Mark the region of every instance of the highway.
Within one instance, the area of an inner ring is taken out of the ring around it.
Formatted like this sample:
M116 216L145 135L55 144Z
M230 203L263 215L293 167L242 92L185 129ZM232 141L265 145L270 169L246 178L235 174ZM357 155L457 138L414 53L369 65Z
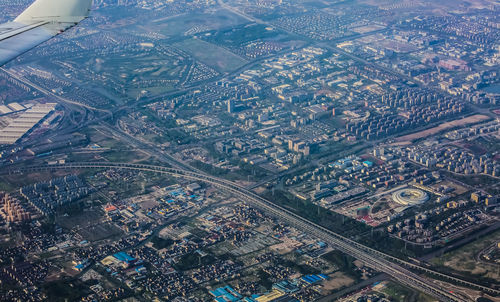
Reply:
M62 102L78 106L83 107L87 109L109 113L109 111L107 110L96 108L89 105L78 102L73 101L55 94L46 89L43 88L22 77L17 74L6 69L0 67L0 70L6 73L12 77L13 78L25 84L34 88L39 91L48 96L51 96Z
M386 254L368 247L327 229L259 196L253 192L230 181L199 173L182 169L151 165L120 163L92 162L83 162L81 163L72 163L36 166L21 168L3 169L0 174L14 174L34 171L64 169L64 170L77 169L96 169L111 168L146 171L205 182L228 192L232 193L236 196L271 215L302 231L317 237L337 249L354 257L373 269L386 273L397 281L405 285L416 289L432 296L441 301L471 301L472 299L447 290L436 284L434 280L425 278L410 270L414 269L455 283L462 286L466 286L489 294L500 295L500 291L437 272L430 269Z
M366 265L374 269L385 273L404 285L411 287L430 295L441 301L470 301L471 299L457 293L453 293L431 279L425 278L409 269L416 270L465 286L491 294L500 295L500 291L469 282L431 270L425 267L391 256L358 243L339 234L333 232L288 210L265 199L248 189L238 185L231 181L211 176L195 169L173 157L164 153L158 148L141 140L125 135L115 128L116 126L105 123L103 119L113 112L95 108L60 97L43 88L28 81L11 72L4 70L10 75L47 95L54 97L61 102L83 107L87 109L107 113L104 118L83 123L79 128L90 123L100 122L101 126L122 140L128 142L132 145L140 146L142 150L147 150L148 154L156 157L172 167L122 163L104 163L98 162L72 163L53 165L35 166L23 168L10 168L4 167L0 170L0 174L21 173L32 171L61 169L65 170L74 169L94 169L113 168L146 171L205 182L231 193L252 205L298 229L319 238L333 247L361 261ZM374 63L363 60L338 48L325 43L317 44L357 60L368 65L374 65ZM267 24L261 20L246 15L219 0L221 6L240 16L257 23ZM377 65L377 67L388 72L395 73L395 71L382 68ZM402 76L407 80L411 78Z

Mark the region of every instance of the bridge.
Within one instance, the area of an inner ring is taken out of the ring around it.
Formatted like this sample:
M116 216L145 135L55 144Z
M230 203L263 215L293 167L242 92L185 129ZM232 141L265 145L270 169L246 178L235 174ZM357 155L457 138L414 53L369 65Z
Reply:
M435 271L431 269L387 254L371 248L345 237L300 216L287 209L275 204L253 192L230 181L201 173L180 168L174 168L155 165L122 163L90 162L70 163L3 169L0 174L15 174L40 171L82 169L122 169L143 171L163 174L175 177L205 182L235 195L254 206L300 230L313 235L319 238L338 250L354 257L375 270L384 272L403 284L421 291L443 301L470 301L471 299L443 288L433 280L426 279L410 270L411 269L426 273L444 280L450 281L458 285L467 287L494 295L500 295L500 291L498 290Z

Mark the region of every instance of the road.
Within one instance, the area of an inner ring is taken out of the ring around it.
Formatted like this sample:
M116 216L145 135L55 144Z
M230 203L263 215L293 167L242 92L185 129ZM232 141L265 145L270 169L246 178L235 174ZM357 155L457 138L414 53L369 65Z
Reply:
M258 24L266 24L265 22L259 19L252 16L247 15L238 10L231 6L230 6L222 1L223 0L218 0L217 3L223 8L245 19L249 21L254 22Z
M46 95L49 96L53 97L62 102L86 108L92 110L96 111L109 112L109 111L93 107L92 106L77 102L68 99L55 94L45 89L40 86L33 83L22 77L21 77L15 73L8 70L0 67L0 70L8 74L12 77L26 85L30 86L41 92Z
M168 168L161 166L135 165L106 163L85 163L79 164L75 163L64 165L41 167L43 169L101 168L121 168L148 171L168 174L173 176L193 179L206 182L232 193L255 206L305 232L314 235L343 252L353 256L376 270L384 272L400 282L437 298L441 301L470 301L466 297L450 293L428 280L412 272L399 264L404 264L409 267L416 268L415 264L405 262L401 260L371 249L322 227L297 215L289 210L276 205L243 187L229 181L207 175L172 157L153 145L127 135L116 129L114 125L101 121L101 126L126 143L137 146L142 150L168 164L174 168ZM431 272L443 278L478 289L500 295L500 292L435 272ZM429 273L429 269L418 267Z
M433 271L429 269L388 255L360 244L341 235L333 232L261 197L253 192L230 181L210 176L194 169L151 145L144 146L144 142L126 135L115 129L113 125L106 124L102 121L101 125L123 140L134 145L141 145L142 150L147 149L149 153L167 163L173 168L160 166L144 165L136 165L124 163L71 163L59 165L31 167L32 170L58 169L107 168L114 168L147 171L206 182L216 187L232 193L236 196L271 215L302 231L317 237L343 252L353 256L375 270L383 272L390 276L399 282L428 294L442 301L468 301L472 299L456 293L452 293L438 285L433 280L422 277L409 269L414 269L492 294L500 294L499 291ZM26 83L47 95L52 96L63 102L86 107L92 110L98 109L60 97L22 78L22 82ZM220 5L236 14L258 23L265 24L262 20L249 17L241 12L219 1ZM358 60L362 60L335 47L325 44L318 44ZM18 76L5 70L4 71L19 80ZM3 168L0 173L13 172ZM373 63L363 60L364 64L373 65ZM17 170L23 172L31 169Z
M478 253L477 253L475 257L476 261L480 262L487 265L491 265L495 266L500 269L500 264L497 263L492 261L487 261L483 259L483 255L484 256L492 251L497 249L497 247L498 243L496 242L492 244L483 249Z
M418 259L424 261L428 261L435 257L441 256L442 255L457 248L458 247L463 246L468 243L478 239L479 238L488 234L490 234L500 229L500 221L499 221L476 233L472 235L457 241L450 245L442 248L426 255Z
M16 173L23 173L29 171L51 170L62 169L66 170L77 169L94 169L111 168L146 171L205 182L228 192L232 193L236 196L271 215L306 233L313 235L339 250L354 257L375 270L386 273L397 281L434 297L442 301L471 301L472 299L456 293L452 293L437 284L431 279L424 278L409 269L414 269L455 283L463 286L467 286L486 293L500 295L500 291L466 281L434 271L428 268L420 266L386 254L363 245L325 228L265 199L249 190L230 181L199 173L174 168L151 165L120 163L88 162L84 163L72 163L37 166L0 171L1 174Z
M349 294L362 289L370 287L374 284L389 279L387 275L382 273L375 276L366 280L364 280L337 292L333 294L324 297L317 300L319 302L327 302L336 301L341 298L346 296Z

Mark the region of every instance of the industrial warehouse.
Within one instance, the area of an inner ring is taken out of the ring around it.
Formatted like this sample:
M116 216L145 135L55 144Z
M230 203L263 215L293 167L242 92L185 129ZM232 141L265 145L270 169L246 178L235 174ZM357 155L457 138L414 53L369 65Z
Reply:
M1 116L17 112L21 111L26 109L26 108L18 103L14 102L7 105L0 105L0 116Z
M57 104L55 103L47 103L45 104L37 104L28 109L21 113L18 117L14 119L4 128L0 130L0 144L13 144L15 143L24 136L32 131L37 125L54 111ZM17 110L24 110L24 107Z
M0 0L0 302L11 301L296 302L500 302L500 0L325 0L287 1L273 0Z

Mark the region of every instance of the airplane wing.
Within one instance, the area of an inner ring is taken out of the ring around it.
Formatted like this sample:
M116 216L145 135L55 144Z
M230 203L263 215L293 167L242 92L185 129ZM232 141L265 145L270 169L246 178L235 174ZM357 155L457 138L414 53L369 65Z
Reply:
M37 0L14 20L15 21L0 25L0 66L15 58L60 33L77 24L88 16L92 4L92 0Z

